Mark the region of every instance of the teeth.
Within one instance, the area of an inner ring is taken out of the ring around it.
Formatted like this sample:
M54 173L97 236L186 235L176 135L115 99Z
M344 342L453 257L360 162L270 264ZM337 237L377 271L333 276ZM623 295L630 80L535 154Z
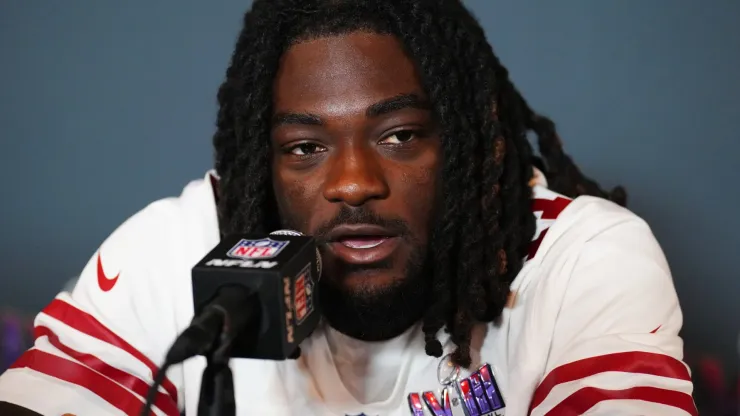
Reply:
M376 247L382 244L386 239L378 239L376 240L346 240L342 241L342 244L347 247L355 249L368 249Z

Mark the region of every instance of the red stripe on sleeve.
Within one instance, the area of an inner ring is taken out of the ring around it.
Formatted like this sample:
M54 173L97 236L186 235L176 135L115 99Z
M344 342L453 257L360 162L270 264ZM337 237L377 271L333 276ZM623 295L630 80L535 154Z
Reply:
M582 379L597 374L610 371L624 372L659 376L691 381L689 371L678 359L662 354L643 352L622 352L592 357L565 364L552 370L536 389L530 407L530 412L542 403L554 387L560 384Z
M149 368L152 373L152 378L156 374L157 368L151 360L120 337L113 332L91 315L59 299L55 299L41 312L46 314L81 332L121 349L127 352L139 360ZM173 399L177 403L177 390L170 380L165 379L162 386Z
M138 378L119 369L109 365L93 355L79 352L67 346L61 342L56 334L48 328L43 326L35 328L35 338L46 336L51 344L56 348L67 355L108 378L136 393L142 397L146 397L149 388L148 384ZM170 397L159 392L154 405L168 415L178 416L179 412L176 402Z
M70 383L75 384L88 390L128 415L133 416L139 416L144 403L132 393L109 379L82 365L66 359L35 349L26 351L10 368L27 368Z
M579 390L569 396L548 412L547 411L546 416L560 416L581 415L600 402L610 400L637 400L663 404L681 409L693 416L698 416L698 412L691 396L685 393L676 391L652 387L638 387L621 390L608 390L591 387L587 387Z

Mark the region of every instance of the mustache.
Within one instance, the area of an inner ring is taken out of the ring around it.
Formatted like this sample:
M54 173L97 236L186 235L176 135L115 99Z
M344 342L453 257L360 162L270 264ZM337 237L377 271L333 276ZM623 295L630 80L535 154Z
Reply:
M404 220L398 217L385 217L376 213L369 208L364 206L356 207L350 207L343 204L338 213L330 220L320 225L312 234L318 243L328 243L328 234L335 228L341 225L348 225L365 224L379 226L386 229L402 238L411 239L412 233L409 224Z

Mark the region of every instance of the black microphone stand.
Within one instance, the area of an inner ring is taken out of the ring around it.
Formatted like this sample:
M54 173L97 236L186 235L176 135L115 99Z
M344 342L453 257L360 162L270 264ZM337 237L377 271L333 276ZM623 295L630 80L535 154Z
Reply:
M260 325L261 308L257 295L252 293L246 295L235 292L234 300L239 306L240 314L237 322L230 320L235 317L227 313L223 314L224 320L220 332L207 352L203 354L206 358L207 364L202 376L198 410L198 416L236 416L236 408L233 375L229 365L233 350L250 353L257 342ZM230 329L235 324L240 330L234 334Z
M212 350L206 355L207 365L202 376L198 410L198 416L236 416L236 409L233 379L233 375L229 366L230 353L232 340L222 335Z

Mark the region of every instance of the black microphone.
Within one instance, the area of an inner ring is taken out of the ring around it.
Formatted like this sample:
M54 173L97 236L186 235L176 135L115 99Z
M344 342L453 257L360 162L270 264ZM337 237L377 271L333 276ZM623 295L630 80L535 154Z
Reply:
M293 231L274 231L269 237L241 236L228 236L192 269L193 296L195 317L190 327L182 333L171 349L173 365L193 356L204 354L220 334L232 341L231 357L281 360L292 357L298 344L310 334L318 323L316 282L320 272L320 258L317 254L314 239Z
M232 235L225 238L192 269L194 316L190 326L178 336L167 354L150 390L152 401L168 367L197 355L211 356L217 348L221 357L283 360L298 356L298 345L313 332L320 320L318 308L318 281L321 271L321 259L314 239L291 230L271 232L270 236ZM151 407L145 406L144 415Z

